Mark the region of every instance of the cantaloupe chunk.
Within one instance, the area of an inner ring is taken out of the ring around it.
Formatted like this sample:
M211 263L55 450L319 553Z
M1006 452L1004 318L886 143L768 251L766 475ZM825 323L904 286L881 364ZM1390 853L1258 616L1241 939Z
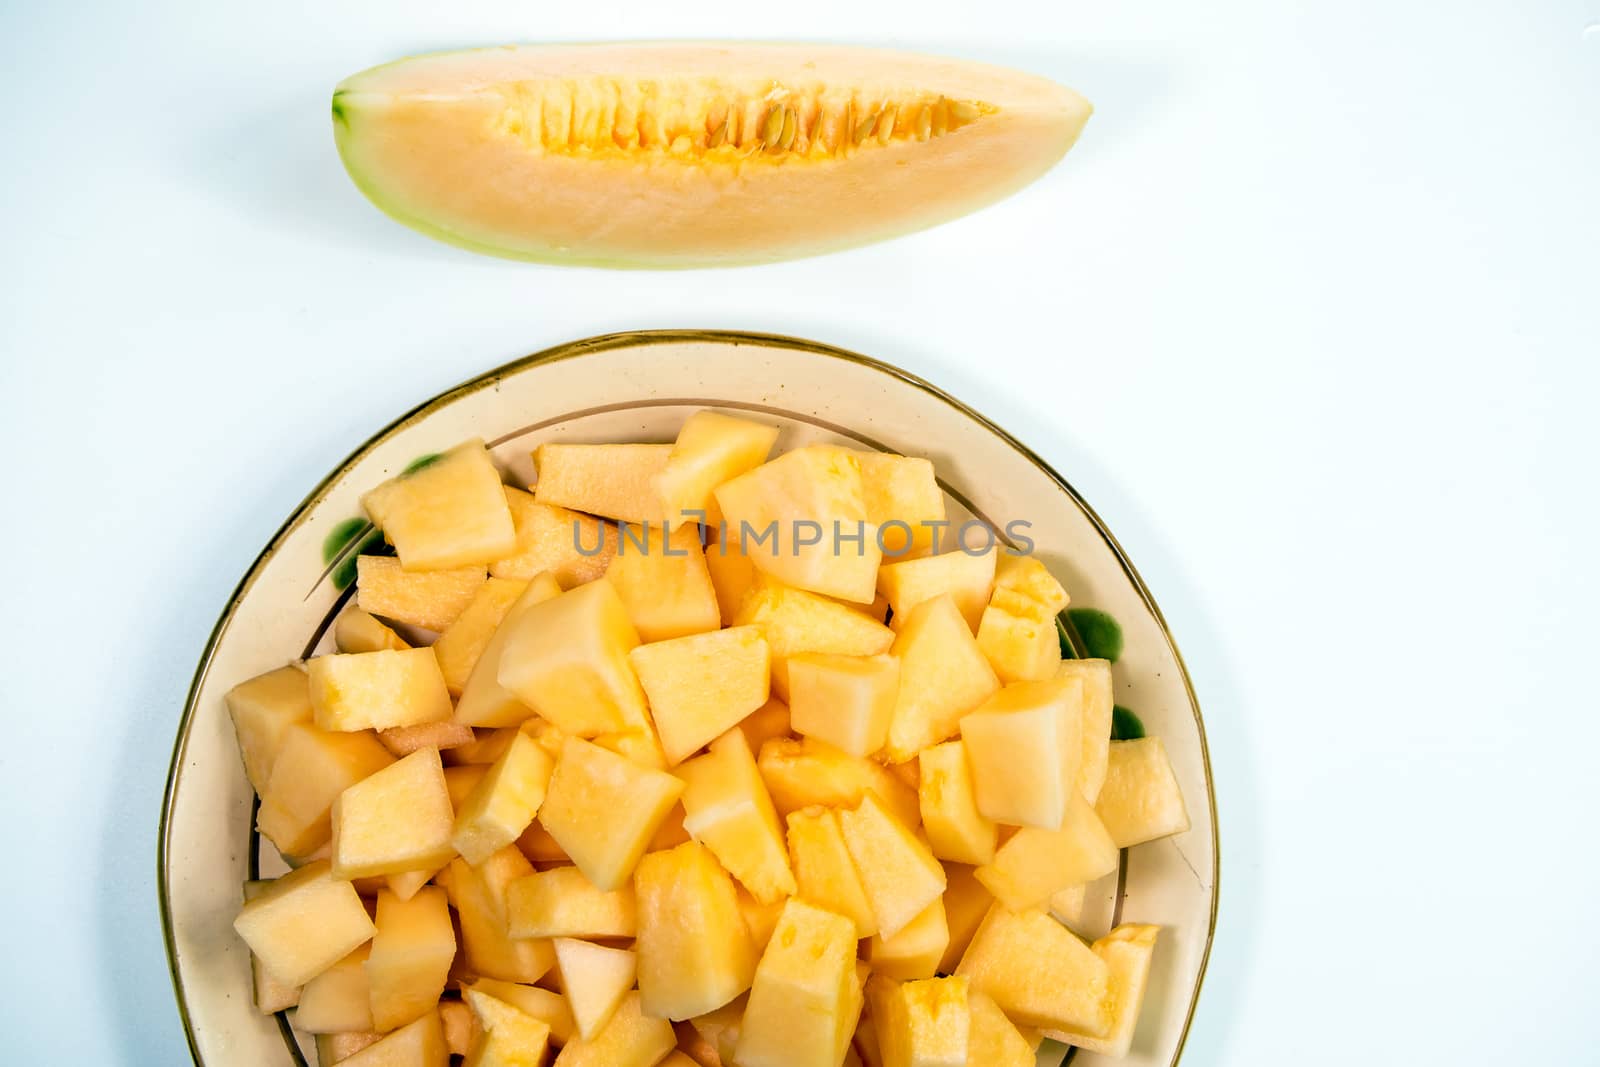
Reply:
M634 986L637 969L637 955L633 950L612 948L573 938L556 938L553 943L564 996L572 1012L578 1034L581 1039L593 1039L609 1020L628 990Z
M400 651L412 647L393 630L368 612L355 605L350 605L336 618L334 630L336 647L339 652L350 653L390 650Z
M795 892L795 882L788 864L783 831L771 798L743 733L732 729L711 744L707 753L683 764L676 772L686 785L682 797L685 813L684 827L693 838L704 843L727 870L761 902L770 903Z
M1004 824L1059 829L1069 794L1078 791L1078 765L1082 755L1082 685L1077 679L1056 678L1045 681L1011 683L998 691L973 712L961 719L960 726L973 772L974 791L978 809L985 817Z
M360 1033L352 1032L324 1033L312 1035L318 1065L335 1064L346 1062L359 1053L382 1040L384 1035L373 1032Z
M1077 678L1082 686L1082 754L1078 764L1077 780L1080 792L1089 805L1095 804L1105 781L1114 707L1113 679L1110 661L1101 659L1062 660L1058 669L1058 678Z
M1011 911L997 901L985 918L955 972L970 979L972 988L991 997L1014 1023L1023 1026L1074 1030L1092 1036L1104 1036L1111 1025L1106 999L1109 980L1108 965L1075 935L1041 910Z
M854 807L867 794L873 794L906 826L914 827L921 821L917 793L882 765L872 760L852 756L817 740L778 738L763 744L756 762L778 813L784 815L809 806Z
M656 476L665 466L673 446L665 444L574 444L548 443L538 446L532 454L538 477L533 489L536 502L562 507L624 522L660 523L669 518L653 483Z
M778 436L779 428L703 409L688 417L681 426L666 463L656 477L655 485L668 517L674 523L684 521L704 520L713 501L712 493L717 487L765 462Z
M618 551L606 570L606 580L615 587L642 642L654 642L715 630L721 625L720 611L701 543L698 526L692 523L666 528L659 524L625 525L620 530Z
M615 890L627 882L654 833L684 791L684 783L673 775L649 769L583 740L569 736L564 743L540 811L540 822L592 883L602 890Z
M314 720L320 729L345 731L408 726L451 719L454 708L433 652L425 647L411 650L327 655L314 658L307 663Z
M320 730L308 724L290 726L265 788L257 817L257 828L287 857L307 856L332 840L331 810L335 801L344 790L393 762L392 758L371 732L344 733Z
M845 842L877 921L879 935L891 939L945 891L945 872L926 845L886 809L876 796L868 792L854 809L841 810L838 815Z
M395 548L406 570L431 571L471 565L483 566L512 554L515 544L515 534L499 473L481 440L471 440L447 451L426 465L393 478L365 494L361 502L373 522Z
M771 672L770 648L759 627L743 626L641 645L630 651L628 659L645 692L667 764L672 767L736 725L768 701Z
M418 751L345 788L331 808L333 870L337 877L352 879L412 871L438 869L454 855L451 840L452 809L438 751L430 748Z
M445 1046L450 1056L466 1056L476 1043L482 1029L475 1016L463 1000L441 999L437 1007L437 1012L444 1035ZM462 982L463 990L468 983ZM535 988L515 986L513 988ZM479 981L498 981L480 979Z
M403 901L385 889L377 895L375 923L376 929L366 967L374 1029L384 1032L397 1029L433 1011L445 987L457 947L445 891L439 887L425 887L410 899Z
M471 728L450 719L411 726L389 728L376 731L377 738L391 754L398 758L407 756L426 747L442 751L453 749L472 744L476 740Z
M253 999L258 1011L266 1016L293 1007L297 1004L301 991L300 987L288 985L274 977L255 953L251 952L252 989ZM270 880L245 881L243 888L243 898L246 903L257 898L273 884Z
M458 810L488 770L488 764L449 765L445 769L446 788L452 802L452 810Z
M719 606L719 613L722 625L733 625L746 597L755 586L758 572L745 551L736 529L730 537L725 528L714 527L704 550L708 571Z
M258 676L231 688L224 697L231 718L247 777L257 793L263 792L275 760L287 737L289 726L310 721L312 717L308 676L305 671L291 665Z
M635 896L631 883L611 891L599 890L575 866L552 868L517 880L509 886L507 904L509 933L515 938L633 938L637 931Z
M791 718L788 705L773 696L766 703L739 722L738 727L745 735L752 751L759 754L766 742L779 738L789 738L792 733Z
M317 861L276 879L270 886L244 905L233 927L274 978L291 987L302 986L373 937L374 926L351 883L333 878L329 862Z
M560 595L563 590L550 573L540 573L531 578L526 589L507 611L501 623L479 656L465 684L455 709L455 721L468 726L501 728L517 726L534 713L498 681L499 669L508 641L517 630L521 619L533 608Z
M1056 891L1050 898L1047 909L1051 915L1076 933L1083 934L1083 920L1088 888L1086 884L1080 884Z
M548 1024L525 1013L513 1005L475 989L468 989L463 996L478 1021L481 1032L467 1056L464 1067L545 1067L550 1031Z
M529 735L518 732L460 807L455 817L450 843L470 864L477 865L499 850L515 842L533 820L543 802L555 762Z
M462 986L464 992L471 989L509 1004L531 1017L544 1022L550 1029L549 1040L552 1045L562 1046L576 1035L576 1024L570 1008L562 994L530 985L524 985L486 978L479 978Z
M486 570L481 565L440 570L406 571L398 559L388 556L361 555L357 560L357 603L360 609L375 616L436 632L443 631L460 616L486 582Z
M968 1062L986 1067L1034 1067L1036 1060L1034 1048L989 996L980 991L969 990L968 1005L970 1020Z
M648 725L644 694L626 656L640 641L613 586L598 580L528 607L517 615L501 651L497 679L523 704L571 736L584 737Z
M1059 890L1093 881L1117 869L1118 850L1095 813L1074 790L1069 795L1060 829L1050 830L1024 826L1000 846L991 862L977 868L975 875L998 899L1012 910L1044 907Z
M836 601L763 578L756 583L744 600L734 621L736 625L754 625L761 629L771 649L774 693L781 699L789 699L787 661L790 656L805 652L868 656L888 651L895 640L894 632L880 623Z
M918 604L948 593L971 631L976 632L992 591L998 551L991 547L987 552L970 552L962 548L932 556L896 561L886 561L878 572L877 589L886 598L893 613L890 625L898 631Z
M789 586L864 604L873 602L876 576L883 555L876 542L876 528L867 522L859 459L847 450L829 446L809 446L795 449L716 488L715 499L728 525L727 536L738 539L755 567Z
M976 801L973 778L964 741L956 740L929 747L920 752L919 803L923 827L934 855L939 859L968 864L982 864L992 860L998 840L998 826L979 811Z
M964 865L944 863L948 884L943 897L949 940L938 967L938 973L953 973L994 900L992 895L975 876L974 868Z
M591 1039L575 1038L564 1047L555 1062L556 1067L654 1067L675 1047L676 1039L671 1023L664 1019L644 1014L641 1008L641 997L637 991L625 995L603 1029Z
M1148 982L1150 968L1160 927L1146 924L1122 924L1092 944L1091 950L1107 963L1109 974L1107 999L1111 1022L1107 1033L1102 1036L1066 1030L1047 1030L1046 1037L1107 1056L1124 1057L1129 1053Z
M934 977L949 943L949 932L943 898L937 898L892 937L872 936L868 949L868 961L873 972L898 981L909 981Z
M844 656L836 654L807 652L794 655L787 660L790 696L790 726L795 732L818 739L854 756L868 756L880 750L886 741L899 687L900 661L890 655Z
M447 1067L450 1061L439 1012L429 1013L345 1058L337 1061L343 1067Z
M554 965L554 952L548 940L510 938L506 917L506 896L509 884L535 872L531 864L515 847L507 846L476 869L458 857L438 876L457 914L466 966L476 975L529 985L540 980Z
M955 735L962 716L975 709L999 689L999 681L985 659L951 595L944 594L918 604L905 619L890 651L901 661L901 679L885 753L895 763L910 761L924 748Z
M1000 558L996 569L994 591L977 628L979 646L1003 682L1046 679L1056 672L1061 652L1056 632L1056 616L1068 605L1069 597L1040 560L1034 557L1005 554Z
M757 900L746 891L736 886L739 908L750 936L752 948L757 958L765 951L787 898L778 899L770 903L763 903Z
M838 1067L860 1015L862 996L856 981L854 924L848 919L792 899L785 906L771 940L756 969L749 999L741 1022L733 1061L743 1067Z
M529 580L541 573L549 573L565 589L589 582L603 575L617 549L618 532L615 526L589 515L535 500L533 494L506 486L505 493L516 532L515 554L489 564L490 576L507 579Z
M930 553L946 519L945 501L932 463L924 459L885 453L858 452L868 521L880 528L880 541L887 561L915 558Z
M749 988L757 957L730 876L708 849L694 841L669 850L651 853L641 861L635 879L638 913L639 989L646 1014L680 1020L703 1015L722 1006Z
M480 584L468 604L442 632L432 646L449 690L453 696L459 696L474 666L511 607L527 588L527 581L498 578L490 578Z
M961 977L931 978L900 983L880 974L868 981L868 996L883 1067L961 1067L983 1061L969 1060L970 1025L968 979Z
M423 887L429 884L444 866L441 864L439 868L410 871L388 875L384 880L386 889L402 901L409 901Z
M796 897L817 907L849 918L855 925L858 938L872 937L877 931L878 923L844 839L836 811L830 808L812 806L790 813L787 818L787 842L791 864L797 884Z
M1094 809L1118 848L1125 848L1163 837L1185 832L1191 827L1186 807L1171 764L1163 744L1157 736L1110 742L1106 778Z

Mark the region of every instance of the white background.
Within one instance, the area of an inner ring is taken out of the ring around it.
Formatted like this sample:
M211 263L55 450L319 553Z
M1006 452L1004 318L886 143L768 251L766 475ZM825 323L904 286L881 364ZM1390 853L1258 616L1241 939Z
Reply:
M0 509L4 618L0 1013L8 1063L180 1064L186 1057L162 951L153 878L158 804L183 694L218 609L262 544L320 476L396 413L488 367L547 345L615 329L678 326L740 327L813 337L894 361L954 392L1028 441L1072 480L1114 528L1162 603L1192 669L1209 729L1221 816L1223 919L1185 1065L1594 1061L1600 878L1596 849L1596 465L1600 458L1600 2L1367 0L1324 5L1286 0L757 4L25 3L0 2L0 441L8 458ZM770 268L677 274L616 274L509 264L438 246L383 219L346 181L332 147L327 98L342 75L415 50L509 40L673 36L834 39L952 52L1043 72L1091 96L1099 111L1066 164L1013 200L940 229L867 250Z

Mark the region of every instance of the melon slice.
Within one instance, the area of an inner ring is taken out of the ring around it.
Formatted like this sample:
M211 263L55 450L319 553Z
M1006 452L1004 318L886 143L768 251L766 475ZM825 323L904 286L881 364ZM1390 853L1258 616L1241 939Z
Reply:
M835 46L659 43L504 47L411 57L357 74L341 83L333 97L334 137L356 186L393 218L435 237L479 252L540 261L638 267L687 267L781 260L854 246L931 226L1002 198L1043 174L1072 146L1092 110L1081 96L1038 76L952 59Z

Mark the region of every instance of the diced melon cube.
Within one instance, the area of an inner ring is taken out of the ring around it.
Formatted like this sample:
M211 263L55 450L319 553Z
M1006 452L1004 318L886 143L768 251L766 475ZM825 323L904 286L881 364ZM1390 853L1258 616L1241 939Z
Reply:
M889 650L895 639L894 631L861 613L827 597L788 587L764 578L758 580L743 602L734 621L738 625L754 625L762 630L771 649L774 694L786 700L789 695L787 661L793 655L808 652L863 656L875 655Z
M918 605L940 595L949 594L970 630L976 632L992 590L998 553L992 546L985 552L971 552L961 547L935 556L884 563L878 574L877 588L886 598L893 613L891 624L896 629L902 628L905 620Z
M445 987L457 947L445 890L427 886L405 902L387 890L379 892L376 905L376 931L365 968L370 989L372 1021L375 1029L384 1032L401 1027L433 1011Z
M389 480L363 496L362 502L368 514L395 548L407 570L438 570L469 565L484 565L512 554L516 537L498 471L482 442L474 439L452 449L425 466Z
M987 1067L1035 1067L1036 1059L1034 1048L1002 1011L992 998L980 991L970 990L968 998L968 1006L970 1015L969 1062Z
M465 764L445 767L446 788L452 802L452 810L459 810L472 791L487 772L489 764Z
M938 484L934 466L929 460L886 453L857 452L868 521L881 529L881 542L886 559L905 559L926 554L932 549L936 533L947 518L944 495Z
M272 976L289 987L302 986L373 937L374 927L355 889L347 882L334 879L328 861L316 861L277 879L257 897L244 905L233 927Z
M494 853L517 840L532 821L544 799L554 762L547 752L529 736L518 731L511 740L505 752L495 761L464 802L455 818L450 844L471 864L478 865Z
M722 1007L749 987L757 958L740 908L732 879L707 848L693 841L669 850L651 853L641 861L635 879L638 921L639 984L644 1012L660 1018L689 1019Z
M454 709L432 649L420 648L411 650L322 655L307 662L314 720L320 729L345 731L408 726L451 719Z
M465 1002L460 1000L440 1000L437 1011L443 1031L446 1048L451 1056L467 1056L483 1031L475 1016ZM480 979L479 982L494 982L498 980ZM533 987L511 986L520 989ZM463 989L468 985L463 982Z
M471 728L451 720L446 720L403 727L396 727L376 731L377 738L391 754L397 757L403 757L425 748L430 748L443 751L472 744L476 739Z
M439 1012L432 1011L402 1028L391 1033L347 1058L338 1061L342 1067L447 1067L450 1061Z
M681 427L664 466L654 480L657 492L671 521L677 522L698 512L703 516L714 502L711 494L718 486L764 463L779 433L778 428L712 411L699 411L687 418Z
M994 900L993 896L976 877L973 867L946 863L947 887L942 899L945 907L949 941L938 967L938 973L946 974L953 973Z
M778 738L789 738L792 733L791 718L788 706L782 701L774 697L739 722L738 726L745 735L752 751L759 754L768 741Z
M460 858L454 859L439 877L457 913L466 965L476 975L529 984L541 979L554 965L554 952L548 940L510 938L508 929L505 896L509 883L533 873L532 864L514 847L507 846L476 869Z
M746 597L755 586L758 573L745 550L735 528L731 534L714 526L711 538L704 548L704 555L719 607L721 625L733 625Z
M531 1017L545 1023L550 1029L549 1041L554 1045L563 1045L573 1038L577 1031L571 1010L563 995L531 985L523 985L487 978L480 978L462 986L464 991L471 989L509 1004Z
M357 602L360 609L373 615L436 632L446 629L461 615L486 582L486 570L481 565L439 570L405 570L397 558L386 556L363 555L357 558Z
M668 516L653 483L666 464L673 446L665 444L570 444L548 443L538 446L532 455L538 478L533 488L535 501L626 522L661 522Z
M632 992L625 995L604 1028L591 1039L576 1038L565 1045L555 1062L556 1067L654 1067L675 1047L676 1039L671 1023L664 1019L643 1014L640 993Z
M505 493L516 532L515 554L489 564L489 573L498 578L529 580L540 573L549 573L565 590L597 579L604 573L617 548L618 532L615 526L580 512L536 501L532 494L507 486Z
M743 889L736 887L739 908L749 934L753 951L757 958L765 950L787 898L768 903L760 902Z
M668 766L674 766L746 718L768 701L770 680L770 649L758 627L744 626L639 645L627 657L644 689Z
M566 738L539 814L541 823L591 882L603 890L615 890L627 882L653 835L685 789L682 781L670 774L649 769L574 736Z
M1134 740L1110 742L1106 778L1096 804L1096 811L1117 847L1124 848L1187 831L1190 827L1189 817L1171 762L1159 737L1151 736Z
M988 994L1017 1025L1076 1030L1089 1035L1106 1035L1111 1020L1105 1003L1110 973L1106 963L1070 931L1041 910L1011 911L997 901L985 918L955 972L969 978L973 989Z
M994 591L978 625L978 642L999 677L1006 682L1043 679L1053 676L1060 660L1060 649L1056 629L1056 617L1069 603L1066 593L1036 557L1008 555L1002 557L997 566Z
M344 653L355 653L388 650L403 651L411 646L393 630L368 612L352 604L341 613L334 624L335 644L338 651Z
M430 748L418 751L347 787L331 808L333 873L338 877L350 879L427 869L434 871L450 860L454 850L451 845L452 809L438 751Z
M517 847L531 860L537 863L557 863L570 864L572 860L536 819L518 840Z
M644 694L626 656L640 641L613 586L598 580L527 608L513 622L500 656L498 679L520 702L568 734L584 738L648 724Z
M968 1001L968 980L963 977L932 978L900 984L881 974L868 981L868 996L883 1067L966 1067L969 1062L970 1020Z
M900 661L889 655L857 656L807 652L788 658L791 727L795 732L818 739L855 756L869 756L883 747L894 711L899 684Z
M849 918L855 925L858 938L872 937L877 931L878 923L844 839L836 811L830 808L813 806L789 813L787 819L788 847L799 898L817 907Z
M1082 753L1078 766L1077 780L1082 797L1091 805L1096 803L1106 776L1114 706L1113 680L1110 661L1101 659L1084 660L1062 660L1058 669L1058 678L1078 678L1082 685Z
M499 667L509 640L524 615L534 607L561 595L561 587L549 573L540 573L529 579L527 587L509 609L477 660L465 683L455 710L455 722L474 727L516 727L534 713L499 682Z
M318 1067L347 1062L359 1053L382 1040L384 1035L373 1032L341 1032L312 1034L316 1054Z
M1107 1002L1111 1020L1108 1031L1102 1036L1068 1030L1048 1030L1046 1037L1108 1056L1123 1057L1129 1053L1148 982L1149 973L1159 931L1159 926L1140 924L1123 924L1092 944L1092 951L1107 963L1109 971Z
M1047 908L1051 915L1070 929L1081 935L1085 905L1087 896L1087 884L1080 884L1059 890L1050 897Z
M900 981L933 978L950 941L943 898L937 898L890 939L874 935L869 942L868 961L873 972Z
M301 990L299 987L287 985L272 975L255 953L251 952L253 1000L259 1012L267 1016L297 1005ZM257 898L272 885L271 881L245 881L243 888L244 901L248 902Z
M308 679L305 671L291 665L263 674L233 687L225 698L248 779L257 793L264 792L274 762L282 748L291 726L310 721L312 714Z
M772 800L742 732L731 730L712 743L707 754L684 763L676 772L686 785L682 797L685 813L684 827L693 838L704 843L727 870L759 900L767 904L795 892L795 882L788 865L783 833Z
M439 663L441 672L452 695L459 697L473 668L511 607L526 590L528 583L524 581L490 577L478 586L471 600L431 646Z
M1016 910L1046 906L1057 891L1076 885L1082 885L1116 870L1119 852L1096 814L1074 790L1069 796L1060 829L1051 830L1025 826L999 847L991 863L976 869L976 876L1006 907Z
M767 948L758 963L732 1061L743 1067L839 1067L860 1015L862 996L856 980L856 944L854 923L847 919L791 898L786 905Z
M923 827L934 855L939 859L968 864L986 864L993 858L998 838L998 826L980 812L976 802L973 777L964 741L956 740L929 747L920 752L919 802Z
M420 889L429 884L444 866L442 863L439 868L402 872L390 875L385 878L385 888L402 901L410 901Z
M620 532L619 547L606 572L605 580L615 587L642 641L655 642L719 629L721 622L720 612L696 524L674 526L669 531L661 525L625 525Z
M259 829L286 857L308 856L332 839L331 811L335 801L345 789L392 763L392 758L371 732L338 733L321 730L306 723L290 727L263 794L256 821Z
M891 939L945 891L945 872L926 845L888 811L873 793L867 793L856 808L840 811L838 815L845 842L876 918L880 935Z
M592 1039L607 1023L629 989L634 986L637 969L637 957L635 951L608 947L577 939L558 938L553 942L564 995L570 1008L580 1039Z
M548 1024L525 1013L513 1005L475 989L468 989L463 996L478 1021L481 1032L467 1056L464 1067L544 1067L549 1044L550 1030Z
M630 938L635 936L637 928L634 890L630 884L609 892L598 889L574 866L552 868L520 879L511 884L508 891L508 930L513 937Z
M882 554L877 544L876 529L867 520L859 459L846 449L827 446L808 446L791 451L717 487L714 497L729 526L728 537L739 539L754 566L787 585L863 604L873 601L875 581Z
M779 814L784 815L808 806L853 807L868 793L875 795L904 825L915 827L920 821L918 794L892 772L873 760L852 756L817 740L778 738L763 744L758 757L758 767Z
M895 711L885 752L894 763L910 761L924 748L955 735L962 717L988 699L1000 685L949 593L919 603L905 619L890 651L901 660L901 675Z
M1077 679L1056 678L1047 681L1019 682L1007 685L959 723L972 769L977 807L987 818L1006 824L1054 829L1060 827L1069 794L1077 791L1077 770L1082 752L1082 685Z

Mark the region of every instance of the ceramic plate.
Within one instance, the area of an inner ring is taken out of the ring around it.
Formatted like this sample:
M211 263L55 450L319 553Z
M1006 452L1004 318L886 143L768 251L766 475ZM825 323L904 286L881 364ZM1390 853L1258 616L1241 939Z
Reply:
M202 658L179 727L162 814L158 873L165 935L179 1006L196 1062L211 1067L276 1067L316 1061L311 1049L299 1047L284 1016L261 1016L252 1005L248 952L231 930L245 879L275 876L283 867L254 833L254 799L236 751L222 695L234 684L296 658L331 650L331 621L353 593L354 557L370 533L359 496L421 456L482 436L514 484L532 482L532 448L543 441L670 441L686 414L707 406L780 424L779 449L827 441L929 458L941 476L953 519L972 516L1001 531L1018 519L1072 597L1077 641L1095 652L1120 637L1122 650L1114 669L1117 703L1138 713L1150 733L1162 736L1188 803L1193 828L1186 834L1127 850L1119 872L1093 888L1085 921L1097 934L1119 920L1155 923L1163 927L1132 1056L1125 1063L1146 1067L1177 1063L1196 1003L1214 928L1218 876L1214 802L1201 715L1179 654L1156 603L1111 534L1062 477L1015 439L947 394L893 366L814 343L765 335L671 331L612 335L562 346L499 368L427 402L379 432L316 488L267 545L225 607ZM1068 1050L1046 1043L1039 1064L1057 1066ZM1091 1067L1103 1059L1083 1053L1070 1062Z

